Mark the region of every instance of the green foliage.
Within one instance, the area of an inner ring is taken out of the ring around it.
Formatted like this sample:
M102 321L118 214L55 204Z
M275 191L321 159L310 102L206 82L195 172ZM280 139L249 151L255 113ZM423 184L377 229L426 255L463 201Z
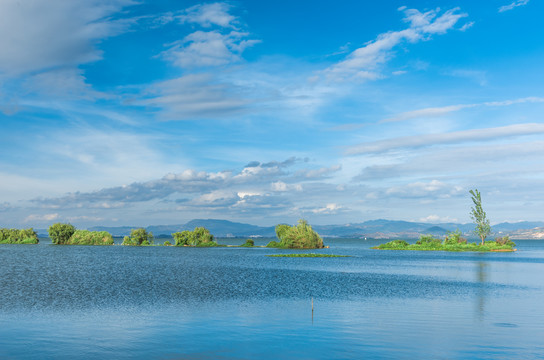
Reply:
M418 245L435 246L443 244L442 243L442 241L440 239L436 238L432 235L428 234L424 235L420 235L420 237L418 241L415 243Z
M124 237L122 245L137 246L148 246L153 244L154 237L152 233L147 231L145 228L140 228L136 229L132 229L130 235Z
M343 257L352 257L348 255L344 255L324 254L309 253L305 253L303 254L284 254L268 255L265 256L269 257L295 257L314 258L318 258Z
M515 243L510 240L509 236L505 236L503 237L499 237L495 239L495 242L500 245L506 245L515 246Z
M170 241L166 240L163 245L166 246L171 246L172 245Z
M280 247L280 243L279 243L275 241L270 241L266 246L266 247L271 248L278 248Z
M245 243L240 246L245 247L253 247L254 245L254 240L252 239L247 239Z
M0 244L35 244L39 243L38 237L36 233L33 228L23 229L14 229L0 228Z
M67 244L69 240L76 230L74 226L70 224L62 223L56 223L48 227L48 232L53 244L62 245Z
M324 247L322 238L313 230L306 220L300 219L297 225L293 226L282 224L276 226L276 233L280 242L276 247L273 243L278 244L275 242L270 242L267 247L291 248L295 249L316 248L322 248Z
M73 245L113 245L114 241L112 235L105 231L76 230L70 238L66 244Z
M218 246L214 239L214 237L209 231L209 230L203 227L197 227L192 231L188 231L188 230L180 232L172 233L172 236L175 240L175 246L190 246L203 247Z
M444 241L444 245L467 244L467 239L462 236L462 232L458 229L453 232L448 232L448 233Z
M383 244L382 244L376 247L376 248L381 249L406 249L410 244L407 242L403 240L394 240L387 243Z
M446 243L442 244L432 240L420 242L419 240L416 244L410 244L402 240L395 240L372 248L374 249L389 250L408 250L431 251L452 251L456 252L463 251L475 251L479 252L500 251L514 251L515 244L511 242L505 244L501 244L495 241L486 241L484 245L473 243L460 242L454 243Z
M474 232L481 240L481 245L484 245L485 239L491 232L491 228L489 219L487 219L486 214L482 207L481 200L481 193L476 189L474 190L470 190L470 194L472 195L472 200L475 206L471 210L470 216L476 225Z

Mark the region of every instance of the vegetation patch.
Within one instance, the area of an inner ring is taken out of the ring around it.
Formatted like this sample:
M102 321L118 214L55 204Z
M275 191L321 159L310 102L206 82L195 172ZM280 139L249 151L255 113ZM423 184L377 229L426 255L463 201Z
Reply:
M253 247L255 246L254 241L253 239L247 239L245 243L239 246L244 247Z
M485 241L483 245L476 243L467 243L465 239L458 240L456 242L450 238L451 234L446 237L443 243L440 239L434 238L430 235L422 235L418 241L414 244L410 244L403 240L395 240L373 247L373 249L388 250L405 250L428 251L453 251L457 252L464 251L471 251L482 252L499 251L503 252L516 251L515 246L516 246L508 237L500 238L494 241Z
M283 254L269 255L265 255L268 257L297 257L306 258L321 258L340 257L352 257L348 255L344 255L324 254L308 253L304 253L302 254Z
M24 229L14 229L0 228L0 244L38 244L39 242L37 234L32 228Z
M53 244L60 245L68 244L69 241L72 235L75 233L76 229L73 225L65 223L56 223L48 227L48 234L51 239Z
M114 241L112 235L105 231L76 230L70 238L66 244L71 245L113 245Z
M293 226L282 224L277 225L275 229L277 237L280 241L272 241L266 246L269 247L291 249L315 249L324 248L323 240L311 227L306 220L300 219L297 225Z
M192 231L188 231L188 230L180 232L172 233L172 237L174 238L175 242L175 246L181 246L204 247L214 247L219 246L212 235L209 230L203 227L197 227Z
M131 229L130 236L125 236L123 240L122 245L131 246L149 246L153 245L154 237L152 233L143 228L139 228L135 229Z

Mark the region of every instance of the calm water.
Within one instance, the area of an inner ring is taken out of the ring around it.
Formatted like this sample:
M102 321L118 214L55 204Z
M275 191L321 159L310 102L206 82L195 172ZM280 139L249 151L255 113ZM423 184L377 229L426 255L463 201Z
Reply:
M517 253L484 253L398 252L369 250L377 242L343 239L327 240L331 248L319 252L352 255L348 258L270 258L263 255L292 251L268 249L223 248L201 249L162 247L128 247L54 246L43 242L38 245L0 245L0 358L69 359L73 358L250 359L332 359L389 358L544 359L544 241L518 241Z

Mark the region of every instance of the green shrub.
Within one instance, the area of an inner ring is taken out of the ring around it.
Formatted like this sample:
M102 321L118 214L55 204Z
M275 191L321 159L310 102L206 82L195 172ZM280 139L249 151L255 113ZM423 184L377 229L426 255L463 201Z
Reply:
M147 231L145 228L140 228L136 229L132 229L130 235L124 237L122 245L136 246L147 245L152 245L154 237L152 233Z
M467 238L462 237L462 234L460 230L456 230L453 232L448 232L448 233L444 241L444 245L449 245L462 244L467 242Z
M293 226L282 224L276 225L276 235L280 241L277 247L297 249L304 249L323 248L324 246L322 238L311 227L306 220L300 219L297 225ZM266 247L273 247L270 242Z
M59 244L57 245L67 244L69 240L76 230L74 226L70 224L60 223L56 223L48 227L48 232L53 244Z
M245 247L253 247L254 245L254 240L252 239L247 239L245 243L240 246Z
M24 229L12 229L2 228L0 231L0 244L35 244L39 243L38 237L36 232L32 228Z
M166 240L163 245L166 246L171 246L172 245L170 241Z
M112 235L105 231L76 230L67 243L71 245L113 245L114 241Z
M428 234L426 235L421 235L419 239L416 243L417 245L436 246L443 244L441 243L443 242L439 239L434 237L433 235Z
M175 246L194 246L201 247L218 246L214 239L214 237L209 231L209 230L203 227L197 227L192 231L187 230L180 232L172 233L172 236L175 240Z
M376 248L381 249L393 249L391 250L399 249L403 249L407 248L410 244L407 242L403 240L394 240L383 244L382 244L376 247Z
M279 243L275 241L271 241L265 246L271 248L276 248L280 247L280 243Z

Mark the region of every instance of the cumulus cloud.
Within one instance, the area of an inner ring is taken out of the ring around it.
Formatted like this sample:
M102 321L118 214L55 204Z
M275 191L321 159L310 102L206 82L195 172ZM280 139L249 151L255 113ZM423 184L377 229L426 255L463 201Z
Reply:
M544 133L544 124L531 123L492 128L467 130L447 133L430 134L402 137L365 143L347 148L346 155L381 153L404 148L414 148L438 145L455 144L469 142L489 141L501 138L503 138L532 135Z
M516 0L510 4L502 6L499 8L498 12L503 12L511 10L517 7L527 5L529 2L529 0Z
M430 223L456 223L460 221L456 218L455 218L448 216L441 216L434 214L418 219L419 222Z
M460 8L455 8L448 10L441 14L439 8L422 13L419 10L402 7L398 9L405 14L404 21L409 24L409 28L399 31L392 31L385 33L379 35L376 40L372 41L350 53L346 59L328 68L324 72L329 79L338 81L345 80L374 80L383 77L378 68L394 56L393 49L404 42L415 43L421 41L429 40L432 35L439 34L443 34L454 27L461 18L468 16L466 13L459 12Z
M339 204L332 203L328 204L325 207L313 209L310 211L315 214L332 214L337 212L343 208L344 207L337 205Z
M42 198L34 199L33 202L41 205L71 207L92 206L105 209L126 206L125 204L158 200L172 200L172 196L183 198L183 205L211 204L223 201L227 203L234 203L252 196L265 196L270 190L270 184L275 183L276 190L282 190L282 181L293 181L297 178L285 168L298 162L297 158L293 157L281 162L272 162L252 164L235 173L229 171L215 172L196 171L191 169L175 174L170 173L160 179L107 188L91 192L75 192L56 198ZM285 185L285 191L301 191L303 186L299 183ZM312 181L309 177L306 181Z

